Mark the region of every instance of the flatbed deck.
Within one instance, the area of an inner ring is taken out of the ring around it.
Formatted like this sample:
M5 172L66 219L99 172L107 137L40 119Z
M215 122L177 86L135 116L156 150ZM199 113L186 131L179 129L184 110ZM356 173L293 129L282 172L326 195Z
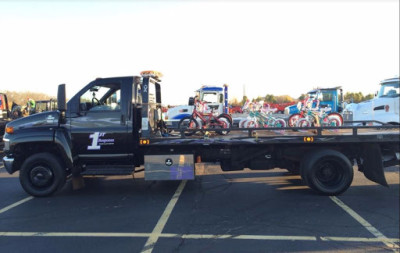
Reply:
M360 126L356 127L350 126L343 127L322 127L300 128L231 128L227 135L221 135L217 134L215 129L206 129L202 131L196 131L193 135L187 136L185 134L190 133L191 130L180 131L179 129L174 129L168 136L160 137L153 136L150 140L150 145L177 145L181 144L200 145L229 144L239 144L286 143L303 143L307 142L314 143L320 142L324 143L345 142L400 142L400 130L399 126ZM207 136L204 132L208 132Z

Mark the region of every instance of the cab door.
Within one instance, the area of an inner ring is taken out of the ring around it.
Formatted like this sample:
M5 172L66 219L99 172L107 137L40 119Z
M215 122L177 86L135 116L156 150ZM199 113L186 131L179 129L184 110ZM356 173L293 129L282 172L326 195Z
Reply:
M72 99L71 103L76 105L71 108L77 112L71 114L70 120L72 144L75 157L87 163L100 163L106 160L108 163L113 160L123 163L124 159L128 158L128 148L127 146L129 137L127 119L128 107L123 105L128 103L128 97L122 94L131 94L126 91L130 85L123 85L122 79L99 79L89 85Z

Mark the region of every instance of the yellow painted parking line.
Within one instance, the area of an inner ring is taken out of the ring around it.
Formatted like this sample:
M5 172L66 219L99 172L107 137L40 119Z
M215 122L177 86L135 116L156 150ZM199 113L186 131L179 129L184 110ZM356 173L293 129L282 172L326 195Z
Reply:
M10 237L111 237L135 237L139 238L144 237L148 237L152 234L148 233L106 233L86 232L0 232L0 238L1 236Z
M400 243L400 239L392 238L381 239L379 238L368 238L350 237L321 237L319 238L323 241L331 241L350 242L372 242L379 242L396 243Z
M396 238L387 238L383 240L379 238L349 237L340 237L318 236L286 236L278 235L280 236L268 235L242 235L218 234L214 235L210 234L183 234L166 233L156 235L160 238L191 239L211 239L222 240L226 239L239 240L249 240L272 241L280 240L283 241L313 241L352 242L375 243L389 242L394 243L400 243L400 239ZM98 233L96 232L0 232L0 237L106 237L113 238L117 237L141 238L151 237L154 233L117 233L113 232L109 233L103 232Z
M157 223L146 243L143 249L142 250L143 253L151 253L167 222L181 194L182 193L187 181L185 180L180 182L180 184L178 188L168 204L164 212Z
M313 236L284 236L262 235L222 235L224 234L218 235L196 234L179 235L175 235L171 234L171 237L175 237L177 236L183 239L225 239L246 240L278 240L299 241L317 241L317 237ZM162 234L161 238L162 237L168 237L168 234Z
M2 209L0 209L0 214L1 214L9 210L26 202L34 198L35 197L29 196L31 197L28 197L17 202L6 207Z
M397 246L393 241L388 239L384 234L374 227L367 221L359 215L348 206L341 201L341 200L334 196L330 196L331 200L337 204L339 206L357 221L365 228L383 243L390 248L394 250L400 248L398 244Z

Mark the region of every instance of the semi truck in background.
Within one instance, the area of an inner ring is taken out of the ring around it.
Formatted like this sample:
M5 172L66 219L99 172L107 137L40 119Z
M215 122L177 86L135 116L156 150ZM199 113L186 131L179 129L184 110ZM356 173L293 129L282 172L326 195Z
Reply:
M195 95L201 103L202 102L206 103L209 108L214 110L216 114L229 113L228 98L228 85L224 84L223 87L213 86L203 86L199 89L195 91ZM165 114L164 120L168 128L178 128L180 120L191 115L193 111L194 107L194 100L192 96L189 99L188 105L182 105L170 108L169 108Z
M320 100L319 107L323 108L325 107L329 107L331 108L330 112L334 112L341 113L343 112L343 92L342 87L338 86L339 87L327 88L319 88L312 90L307 93L307 96L314 99L317 98ZM286 115L290 115L295 114L300 112L299 107L295 104L290 106L286 107L284 112ZM316 96L321 96L319 97Z
M353 121L355 125L378 124L374 121L391 124L400 124L399 105L400 96L399 83L399 77L394 77L396 78L387 79L380 82L380 87L373 99L359 103L352 103L347 105L345 109L344 118L347 121Z

